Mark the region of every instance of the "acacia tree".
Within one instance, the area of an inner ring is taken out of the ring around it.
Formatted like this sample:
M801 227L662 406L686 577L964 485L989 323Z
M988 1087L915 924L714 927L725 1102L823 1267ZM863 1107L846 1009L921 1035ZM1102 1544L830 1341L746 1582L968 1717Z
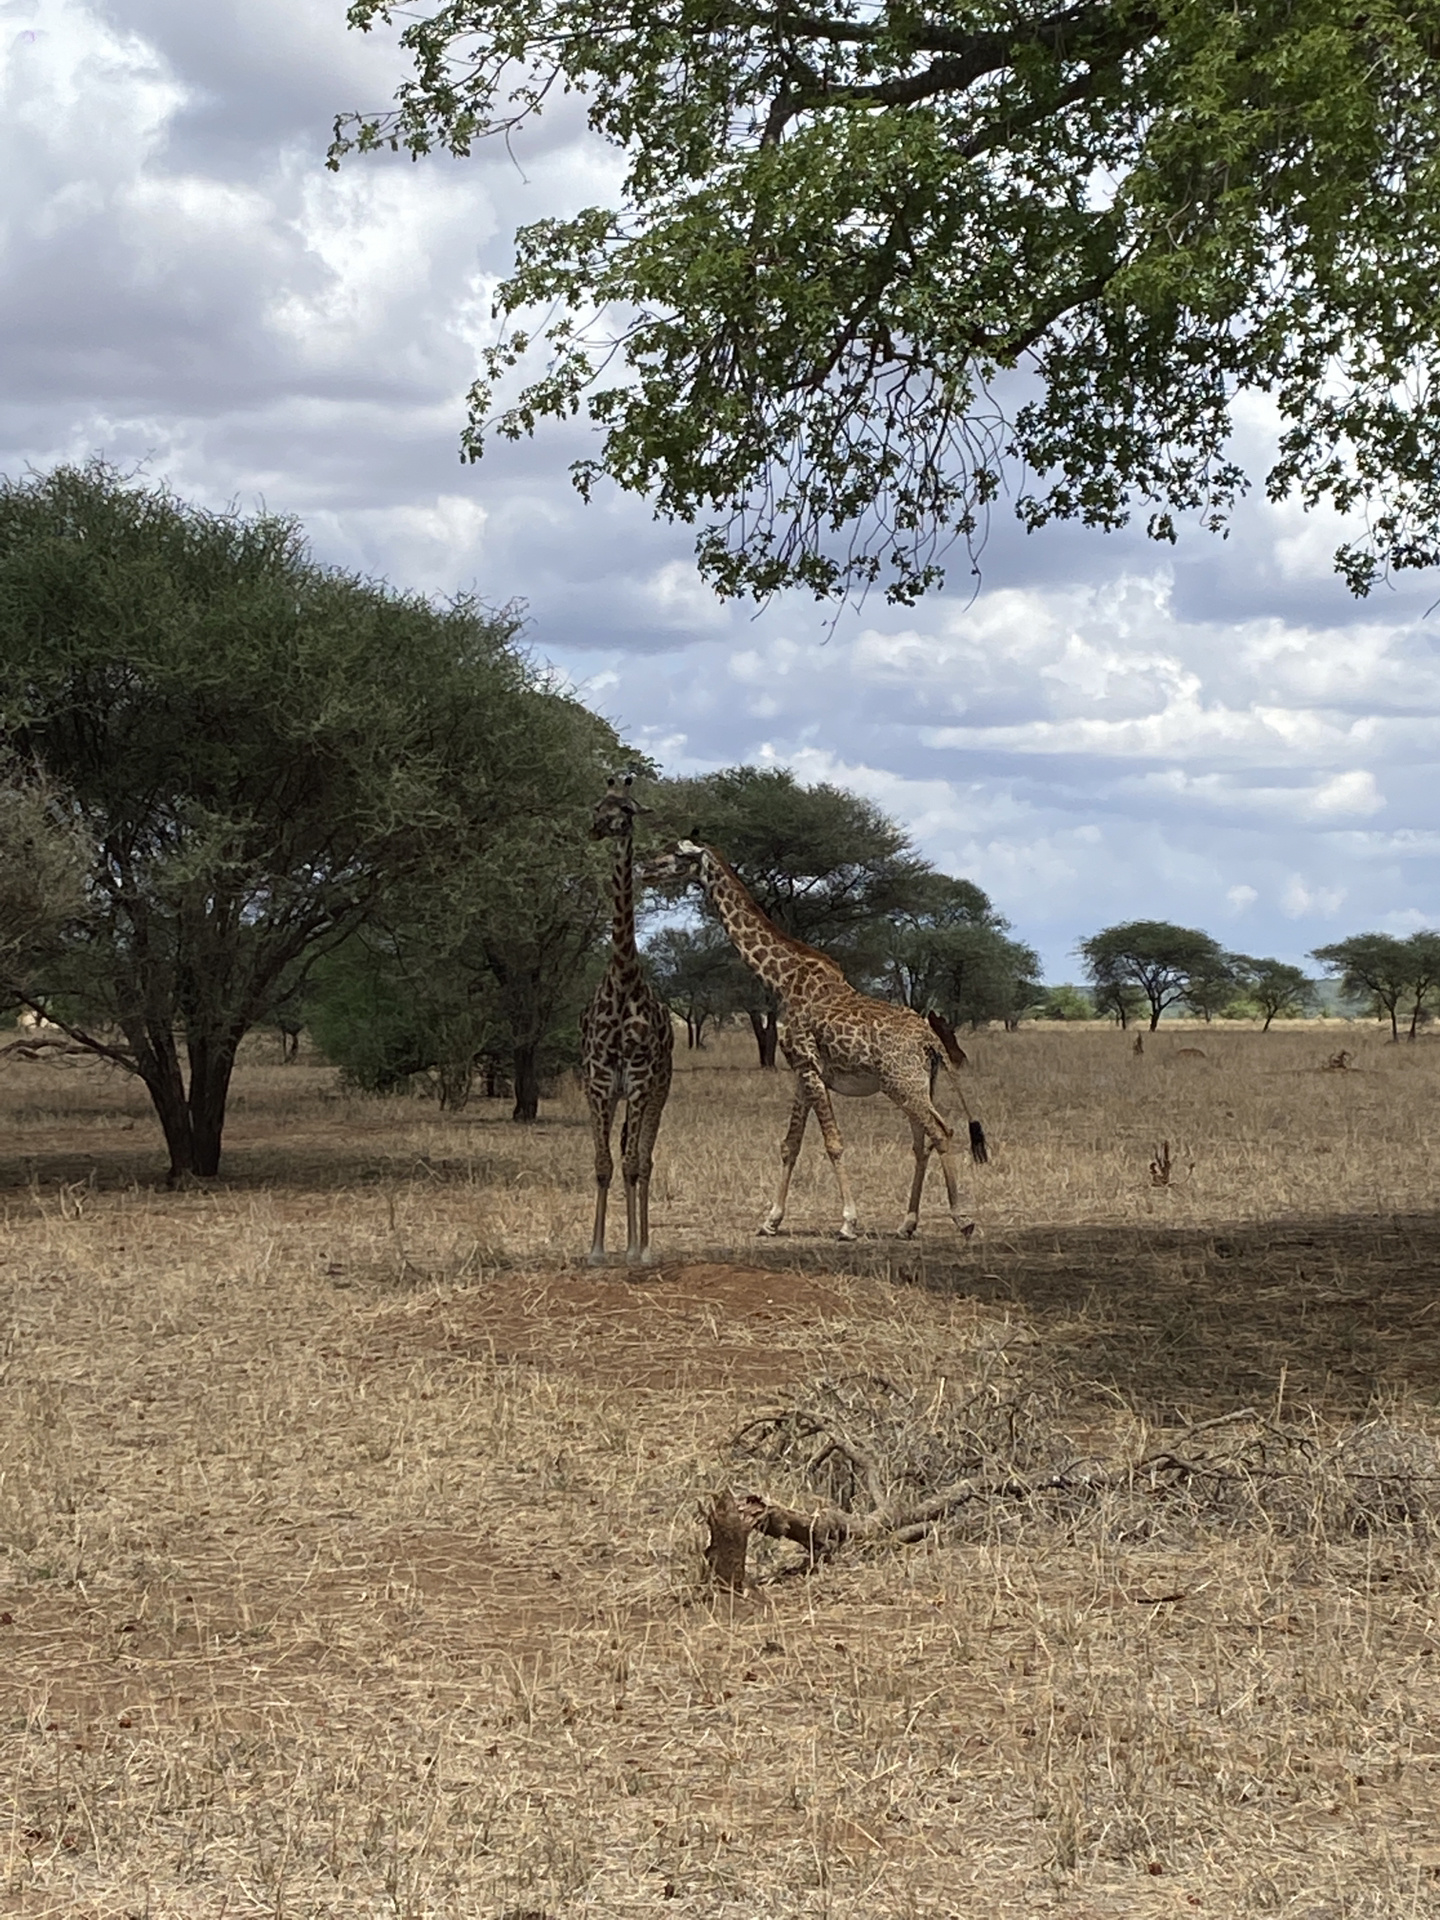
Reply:
M537 1120L543 1075L575 1060L579 1011L591 985L609 918L607 879L584 837L597 780L589 781L586 804L509 831L499 860L473 865L463 860L441 876L421 875L388 895L382 913L318 966L306 1014L321 1051L366 1091L387 1092L425 1075L438 1087L442 1107L466 1105L479 1059L508 1060L517 1122Z
M1039 958L1031 948L1007 937L1009 923L996 913L984 891L970 881L932 873L916 876L914 903L890 916L883 935L882 983L890 996L923 1012L940 1011L951 1023L977 1026L998 1018L1011 1028L1041 995Z
M932 870L912 851L905 831L866 798L825 782L806 787L787 769L740 766L698 778L661 782L656 808L671 830L715 845L725 854L762 910L786 933L822 948L854 975L868 975L881 963L886 918L916 905ZM749 1015L762 1067L775 1066L778 1012L774 998L746 967L739 1006Z
M524 227L496 304L510 325L471 395L466 450L587 408L600 443L573 471L583 493L607 476L698 531L699 564L722 591L765 594L795 583L826 595L879 581L902 602L939 583L945 541L976 536L1009 468L1024 524L1071 518L1109 529L1140 507L1153 536L1172 539L1176 513L1222 525L1246 481L1230 450L1234 398L1263 392L1281 419L1267 493L1368 511L1337 563L1358 592L1381 570L1440 559L1439 279L1440 0L1364 9L1336 0L923 0L903 5L655 0L641 8L582 0L351 0L349 22L363 30L398 19L415 68L389 114L340 116L330 159L381 146L464 155L572 93L625 162L615 201Z
M367 920L406 875L440 872L501 842L511 825L546 813L553 769L534 749L540 688L511 642L516 620L464 601L442 608L315 565L293 521L202 512L97 465L0 485L0 743L40 764L67 791L96 851L85 880L89 913L44 977L73 1013L64 1023L74 1038L143 1079L165 1132L172 1177L217 1171L229 1083L240 1039L300 983L315 958Z
M1238 983L1247 1000L1264 1015L1262 1031L1267 1031L1275 1018L1299 1017L1312 1009L1316 999L1316 986L1299 967L1273 959L1236 955L1232 957Z
M1368 1002L1379 1016L1389 1018L1392 1040L1399 1039L1399 1010L1402 1002L1410 1003L1409 1039L1415 1039L1421 1017L1440 992L1440 934L1425 930L1407 939L1376 933L1358 935L1311 951L1330 974L1340 976L1341 992L1349 999Z
M1186 1008L1199 1015L1207 1025L1233 1004L1241 984L1241 976L1234 957L1217 947L1214 953L1198 961L1189 971L1183 997Z
M1225 970L1225 957L1217 942L1201 931L1153 921L1139 921L1110 927L1080 943L1077 950L1095 990L1097 1007L1116 1012L1123 1028L1127 1023L1125 989L1135 989L1150 1007L1150 1031L1154 1031L1164 1010L1203 990L1201 983L1213 980Z
M1111 1019L1124 1031L1128 1030L1131 1020L1141 1017L1145 1004L1145 997L1135 985L1120 979L1093 978L1092 983L1092 997L1097 1016Z

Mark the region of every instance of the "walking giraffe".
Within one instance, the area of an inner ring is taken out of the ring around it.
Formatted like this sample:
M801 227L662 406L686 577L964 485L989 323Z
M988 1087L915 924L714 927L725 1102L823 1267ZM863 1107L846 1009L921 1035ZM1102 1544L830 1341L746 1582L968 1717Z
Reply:
M782 1172L776 1198L759 1233L773 1236L780 1227L810 1112L815 1112L838 1183L842 1210L841 1239L857 1238L856 1216L830 1093L858 1097L884 1092L910 1121L915 1164L907 1211L899 1231L907 1239L916 1232L929 1153L936 1152L942 1165L952 1222L968 1235L974 1226L961 1218L952 1144L953 1132L932 1102L934 1073L942 1058L958 1069L964 1058L946 1022L857 992L831 958L779 929L755 902L718 850L691 840L677 842L641 870L654 882L694 881L701 885L740 957L780 999L779 1042L796 1077L795 1099L781 1152ZM970 1118L970 1150L977 1163L989 1158L982 1126Z
M672 1078L673 1031L670 1013L645 976L637 949L634 924L633 831L636 808L629 777L619 789L612 778L592 817L591 838L611 840L613 900L612 947L608 966L581 1021L581 1071L594 1133L596 1202L590 1265L604 1263L607 1201L614 1168L609 1140L617 1107L623 1098L627 1106L620 1145L626 1203L628 1263L650 1264L648 1200L654 1146Z

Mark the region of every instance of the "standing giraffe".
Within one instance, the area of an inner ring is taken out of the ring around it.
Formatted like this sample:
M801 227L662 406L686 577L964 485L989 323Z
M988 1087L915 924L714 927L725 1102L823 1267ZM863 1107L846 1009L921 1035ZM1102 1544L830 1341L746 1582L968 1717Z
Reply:
M637 806L631 795L632 779L627 777L621 789L612 778L592 817L591 838L611 840L613 896L612 950L607 968L581 1021L581 1071L592 1122L595 1152L596 1205L590 1265L604 1262L606 1210L613 1169L610 1136L619 1101L627 1102L620 1146L627 1216L626 1262L650 1265L648 1201L654 1145L671 1083L673 1030L670 1013L651 986L642 968L635 939L633 877L633 826Z
M929 1152L940 1156L953 1223L968 1235L974 1226L961 1218L950 1128L932 1102L934 1072L942 1058L958 1069L964 1058L946 1022L856 991L833 960L778 928L754 901L728 862L714 848L680 840L641 870L653 881L698 881L743 961L775 992L781 1003L779 1042L796 1077L795 1100L781 1152L782 1172L776 1198L759 1233L774 1236L783 1220L789 1188L811 1110L815 1112L838 1183L842 1208L841 1239L857 1238L856 1215L830 1095L866 1096L884 1092L910 1121L915 1163L907 1212L898 1232L907 1239L916 1232ZM979 1163L989 1158L982 1126L971 1118L969 1126L971 1156Z

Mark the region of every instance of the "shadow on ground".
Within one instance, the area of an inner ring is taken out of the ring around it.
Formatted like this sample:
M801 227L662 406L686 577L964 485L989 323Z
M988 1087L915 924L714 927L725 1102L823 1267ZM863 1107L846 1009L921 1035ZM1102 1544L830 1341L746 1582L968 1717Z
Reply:
M1440 1405L1440 1212L1282 1219L1189 1229L1153 1225L1041 1228L963 1244L943 1233L913 1244L877 1236L852 1245L800 1234L677 1248L672 1265L869 1275L900 1285L1012 1307L1036 1326L1048 1357L1076 1386L1161 1421L1274 1403L1283 1378L1285 1401L1341 1416L1408 1395ZM374 1152L322 1136L235 1142L228 1152L221 1189L350 1190L412 1174L502 1186L525 1173L523 1160L497 1151L492 1128L477 1129L472 1149L427 1160L389 1150L378 1128ZM70 1182L103 1191L160 1184L155 1143L102 1137L85 1150L37 1140L37 1150L0 1164L0 1197ZM465 1280L465 1273L424 1272L415 1281Z
M1273 1404L1283 1376L1287 1404L1307 1403L1333 1414L1408 1395L1440 1403L1440 1213L1417 1215L1289 1219L1191 1231L1150 1227L1066 1228L1013 1234L967 1251L943 1247L803 1245L797 1241L757 1242L745 1256L752 1264L875 1274L905 1285L1012 1306L1038 1325L1048 1352L1077 1380L1156 1419L1224 1411L1241 1404Z

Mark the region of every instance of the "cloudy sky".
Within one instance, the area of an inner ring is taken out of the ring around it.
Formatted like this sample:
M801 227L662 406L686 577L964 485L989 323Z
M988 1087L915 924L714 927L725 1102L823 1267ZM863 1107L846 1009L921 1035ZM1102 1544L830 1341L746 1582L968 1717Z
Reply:
M1440 581L1431 576L1355 603L1331 572L1336 523L1248 504L1227 542L1190 530L1175 549L1066 529L1031 538L997 521L977 585L959 565L953 591L906 611L875 601L833 623L809 602L723 607L696 580L686 533L653 524L642 502L610 496L585 509L570 491L566 468L586 444L580 430L459 464L463 404L516 224L603 198L616 166L566 107L510 154L498 148L469 161L351 160L337 177L322 162L336 111L384 106L401 68L392 42L346 32L343 0L0 0L0 472L101 453L166 478L191 499L298 513L321 556L414 588L528 602L530 643L672 773L765 761L859 788L903 821L936 864L981 883L1058 979L1076 976L1075 939L1123 917L1166 917L1205 927L1232 948L1293 959L1349 932L1440 923ZM1263 456L1268 422L1256 411L1241 421L1241 442Z

